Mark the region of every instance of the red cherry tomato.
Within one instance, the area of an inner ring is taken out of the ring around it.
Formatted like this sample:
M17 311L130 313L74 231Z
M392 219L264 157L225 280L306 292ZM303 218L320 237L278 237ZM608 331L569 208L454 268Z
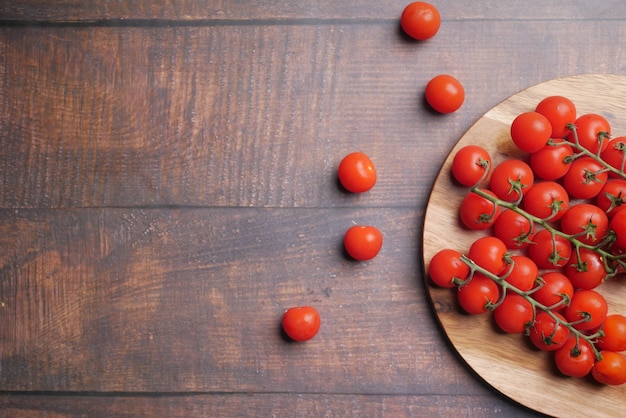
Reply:
M553 236L548 230L541 230L534 235L532 243L528 247L528 252L530 257L537 265L540 269L553 269L565 266L568 262L571 256L572 250L572 246L569 240L558 235Z
M606 317L608 312L608 307L606 299L599 293L593 290L583 290L575 291L569 305L565 309L565 316L569 322L574 323L573 327L579 330L585 331L597 328L602 324Z
M529 163L536 176L544 180L556 180L561 178L569 171L574 153L572 147L563 140L559 139L555 140L551 141L555 144L548 144L541 149L531 154Z
M610 140L607 145L606 149L601 153L601 158L607 163L614 168L618 170L623 172L625 167L624 166L626 162L626 136L620 136ZM612 174L614 176L616 175Z
M462 253L451 249L443 249L434 255L429 264L429 275L433 283L438 286L444 288L450 288L456 286L455 281L459 280L463 281L469 276L470 270L468 265L461 260Z
M436 7L426 2L413 2L406 6L401 16L400 20L401 26L405 33L416 40L425 40L433 37L439 30L441 21L440 14Z
M620 210L614 215L609 224L610 229L616 234L616 238L615 245L622 250L626 250L626 210Z
M513 121L510 128L511 137L515 145L522 150L530 153L537 152L545 146L550 138L552 131L552 127L548 119L542 114L535 112L526 112L517 116Z
M569 196L566 190L558 183L551 181L536 182L524 196L522 204L525 210L529 213L539 218L554 221L559 220L565 213L569 206Z
M600 353L602 359L596 362L596 363L592 369L592 375L596 381L604 384L613 385L620 385L626 383L626 357L622 354L606 350L602 350Z
M586 199L590 199L597 196L608 179L608 173L604 170L604 166L599 162L590 157L584 157L574 161L566 175L563 178L563 186L570 195L575 198Z
M534 235L534 223L531 223L527 218L513 210L504 209L497 218L494 224L493 235L502 240L509 249L519 249L527 247Z
M591 245L598 243L604 239L608 231L609 222L608 217L602 209L594 205L586 203L580 203L570 207L563 216L560 221L561 231L565 233L576 237L581 242Z
M610 124L603 116L591 113L578 117L574 124L576 129L571 131L568 136L568 140L575 144L577 140L581 147L586 149L595 154L597 154L599 150L603 151L607 148L610 134Z
M510 257L512 264L512 266L505 280L513 286L522 291L530 291L535 285L535 283L538 278L539 274L538 268L535 262L530 258L523 255L514 255Z
M557 313L553 314L563 322L559 323L551 316L546 312L542 311L537 313L535 321L530 329L529 336L532 343L539 349L545 351L554 351L563 346L571 334L569 329L562 324L567 322L563 316Z
M574 293L574 288L568 277L557 271L550 271L541 276L539 288L531 294L534 299L546 307L558 311L562 310L570 301Z
M481 179L485 179L486 175L491 168L492 162L490 155L484 148L476 145L467 145L459 150L454 156L452 166L452 172L455 179L464 186L470 187L476 185Z
M578 251L573 252L570 259L565 267L564 272L576 288L585 289L593 289L597 287L603 282L606 277L607 273L602 257L598 252L585 248L579 248Z
M618 179L609 179L605 184L596 198L596 205L607 214L610 219L619 211L626 207L626 180Z
M320 316L318 312L314 307L307 306L289 308L284 314L282 318L282 326L286 334L292 339L296 341L304 341L309 340L316 335L320 327Z
M552 129L551 134L551 138L565 138L569 133L568 124L576 122L576 108L573 102L567 98L562 96L550 96L540 101L535 110L536 112L545 116L549 121Z
M349 228L346 232L344 238L344 247L349 255L356 260L363 261L373 259L379 252L382 246L383 240L382 232L373 226L366 226L356 225Z
M595 354L590 344L584 339L571 336L562 347L555 351L555 362L557 367L561 373L567 376L580 378L586 376L591 370L595 362Z
M626 316L619 314L612 314L607 316L601 328L603 331L604 335L597 340L597 347L603 350L608 350L617 352L626 351Z
M507 294L504 299L494 310L494 320L501 330L506 333L522 333L532 324L533 316L533 308L530 302L523 297L517 294Z
M468 256L471 260L479 266L492 273L497 275L503 272L507 264L507 249L505 244L497 238L492 236L485 236L478 239L472 243L469 249Z
M528 191L533 184L534 180L534 174L530 166L523 161L516 159L510 159L502 162L495 167L492 173L489 188L499 198L508 202L515 202L521 199L523 195Z
M345 156L340 163L338 169L338 178L345 189L351 192L358 193L369 191L375 185L377 178L376 170L370 158L365 154L361 152L354 152Z
M466 284L458 288L457 295L459 303L464 310L470 314L480 314L485 312L499 300L500 289L498 285L491 279L479 273L475 273L471 280Z
M460 208L460 217L462 222L468 229L475 230L483 230L492 226L499 216L501 209L491 201L473 192L469 192L462 201ZM482 190L486 193L494 197L496 196L490 190Z
M465 97L465 92L463 86L455 77L445 74L437 76L430 80L425 89L425 97L429 105L438 112L443 113L452 113L459 109L463 104Z

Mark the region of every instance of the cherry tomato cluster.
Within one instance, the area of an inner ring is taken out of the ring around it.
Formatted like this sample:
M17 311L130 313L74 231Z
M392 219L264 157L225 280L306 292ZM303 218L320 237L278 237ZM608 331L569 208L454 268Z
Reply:
M574 103L566 97L550 96L538 103L535 109L518 115L510 125L510 139L522 151L523 157L504 160L495 166L489 153L482 146L470 145L462 148L454 156L451 169L453 176L459 184L470 188L459 207L460 220L466 229L488 232L475 240L465 254L451 249L440 250L429 263L429 276L436 286L456 289L459 306L469 315L492 311L495 323L505 333L525 333L538 350L554 352L554 360L559 371L567 376L582 377L590 374L600 383L615 385L626 384L626 315L610 312L607 300L596 290L603 282L626 271L626 137L611 137L610 124L602 115L591 113L578 115Z

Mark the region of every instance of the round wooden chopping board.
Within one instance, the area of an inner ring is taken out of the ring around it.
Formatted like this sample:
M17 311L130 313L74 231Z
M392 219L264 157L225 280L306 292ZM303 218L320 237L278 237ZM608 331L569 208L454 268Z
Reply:
M490 314L475 316L463 314L457 305L454 290L436 288L430 282L426 273L427 289L437 316L451 343L471 369L495 389L522 405L547 415L574 417L610 417L621 416L626 408L626 385L615 387L596 384L591 377L580 379L563 377L555 368L551 354L535 350L523 335L506 335L498 331ZM531 87L508 98L486 113L460 138L443 165L433 187L425 215L423 241L424 264L427 273L430 260L437 251L448 247L466 253L471 243L484 232L468 231L461 226L458 216L459 204L468 190L452 180L450 168L454 154L463 146L471 144L481 145L489 151L495 164L505 159L524 156L512 143L509 132L511 122L520 113L534 110L538 102L549 95L566 96L576 104L578 116L587 113L600 113L610 122L613 136L626 135L626 77L614 75L581 75L552 80ZM626 279L617 277L596 288L608 299L610 313L626 314Z

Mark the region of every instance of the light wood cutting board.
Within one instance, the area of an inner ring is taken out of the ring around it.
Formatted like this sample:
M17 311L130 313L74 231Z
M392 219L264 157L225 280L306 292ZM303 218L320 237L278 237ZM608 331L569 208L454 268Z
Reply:
M505 335L498 331L490 315L470 316L462 313L456 304L453 290L440 289L426 283L437 316L451 343L468 365L491 386L508 397L536 411L555 416L580 417L614 417L623 415L626 408L626 385L615 387L596 384L591 377L583 379L568 378L560 375L553 365L552 354L536 351L523 335ZM504 159L523 156L513 145L509 135L510 123L520 113L533 110L540 100L551 95L561 95L569 98L576 104L578 116L585 113L600 113L610 121L613 136L626 135L626 77L614 75L581 75L552 80L529 88L514 95L497 105L477 121L459 140L443 165L432 190L424 221L423 253L426 272L433 254L444 248L452 248L466 253L472 241L485 232L468 231L461 227L458 217L458 206L468 190L453 182L450 173L451 162L456 151L465 145L474 144L482 145L490 152L495 164ZM615 278L596 289L608 299L610 312L626 314L626 279Z

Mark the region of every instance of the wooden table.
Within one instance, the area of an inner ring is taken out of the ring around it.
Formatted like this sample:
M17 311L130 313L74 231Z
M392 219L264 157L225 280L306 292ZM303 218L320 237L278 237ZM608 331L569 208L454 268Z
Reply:
M27 0L0 4L0 408L5 416L395 416L531 416L533 412L498 395L459 359L438 326L425 290L420 241L427 199L437 172L452 146L477 118L503 99L528 86L560 76L589 73L625 74L623 43L626 3L619 1L438 1L443 20L438 36L422 44L408 39L399 29L399 15L408 2L361 0L352 2L184 1L129 0L92 2ZM368 153L378 168L379 180L373 191L360 195L345 194L336 183L336 165L346 153L357 150ZM443 117L428 110L421 99L425 83L439 73L452 73L465 84L467 99L460 111ZM342 235L354 222L377 225L386 240L379 256L366 264L348 260L341 249ZM313 304L322 314L322 328L313 341L292 344L280 333L280 318L287 306Z

